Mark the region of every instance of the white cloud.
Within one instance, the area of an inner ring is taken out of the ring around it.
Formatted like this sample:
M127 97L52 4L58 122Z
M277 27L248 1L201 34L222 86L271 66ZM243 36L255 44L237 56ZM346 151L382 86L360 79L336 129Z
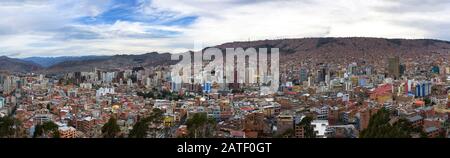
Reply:
M251 40L281 38L336 36L359 36L378 37L401 38L433 38L432 33L427 30L411 25L401 25L405 21L414 21L422 19L436 19L434 15L447 15L438 17L440 18L449 19L447 11L439 12L433 12L424 14L421 12L405 14L398 14L380 10L393 6L401 8L403 3L397 3L382 1L340 0L328 1L330 0L306 1L271 1L260 3L251 3L235 5L229 1L221 8L222 3L216 1L203 5L199 5L198 1L184 1L184 3L178 3L168 0L156 0L154 5L173 11L189 15L200 15L199 20L187 30L185 38L197 41L205 41L211 45L238 40Z

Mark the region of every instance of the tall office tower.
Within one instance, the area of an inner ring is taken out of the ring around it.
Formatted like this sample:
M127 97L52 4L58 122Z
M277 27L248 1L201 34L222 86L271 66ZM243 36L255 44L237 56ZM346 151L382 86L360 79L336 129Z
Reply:
M308 87L310 87L314 85L314 84L311 76L309 76L308 79L308 85L307 83Z
M350 64L349 64L347 68L347 73L350 74L355 74L357 69L357 64L358 63L354 62Z
M301 68L300 71L300 78L299 76L300 80L299 78L300 83L304 82L308 80L308 70L305 68Z
M406 65L402 64L401 64L399 69L400 69L399 73L400 71L400 76L403 76L405 74L406 70Z
M209 82L205 82L205 84L204 82L202 87L203 89L203 93L210 93L211 91L211 85L213 85Z
M388 60L388 74L389 76L395 78L393 79L398 79L400 76L400 59L397 55L396 57L390 58Z
M413 95L414 93L413 94L412 84L413 84L412 80L407 80L405 84L405 91L406 95Z
M325 82L327 86L330 86L330 82L331 78L330 80L330 74L326 74L325 77Z
M422 92L421 88L422 90L422 85L420 83L416 83L415 89L416 88L415 92L415 96L417 97L421 97L422 95L421 91Z
M325 82L326 75L327 73L327 69L326 65L321 65L318 71L317 72L317 77L318 83L323 82Z

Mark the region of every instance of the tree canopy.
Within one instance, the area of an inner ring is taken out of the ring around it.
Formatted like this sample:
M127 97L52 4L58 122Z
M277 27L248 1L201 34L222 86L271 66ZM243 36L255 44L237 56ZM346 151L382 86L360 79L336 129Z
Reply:
M194 115L187 120L186 124L188 128L190 138L191 137L195 138L202 137L200 138L211 137L213 134L213 132L212 132L215 127L216 123L214 119L210 118L208 118L206 113L195 113Z
M51 121L47 122L44 122L46 123L36 125L35 128L33 135L33 138L36 138L44 136L46 137L49 136L53 136L53 138L59 138L59 136L58 125Z
M316 137L316 133L314 132L314 128L311 124L311 123L313 119L313 118L308 116L304 118L303 118L301 122L299 124L303 126L305 134L304 132L305 139L306 138L314 138Z
M0 138L7 137L12 137L14 135L15 131L15 125L17 124L17 120L11 117L3 117L1 118L0 119Z
M120 128L117 122L116 118L112 117L108 120L108 121L102 128L102 133L105 139L106 138L116 138L118 135L120 131Z
M150 115L150 116L144 118L138 121L133 127L129 134L129 138L144 138L147 136L149 129L150 131L149 126L152 122L153 123L157 124L162 122L163 118L163 113L160 109L156 108L155 107Z
M416 132L422 132L420 131L422 130L413 128L413 127L410 122L409 122L405 119L400 119L395 123L392 125L389 123L390 119L390 112L384 108L382 108L382 109L372 116L369 122L369 124L367 128L360 132L360 138L409 138L411 137L411 133Z

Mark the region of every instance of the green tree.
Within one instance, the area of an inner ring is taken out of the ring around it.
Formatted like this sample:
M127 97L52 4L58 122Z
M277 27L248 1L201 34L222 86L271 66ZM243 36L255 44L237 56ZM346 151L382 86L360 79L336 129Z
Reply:
M35 126L35 130L33 134L33 138L36 138L44 136L53 136L53 138L59 138L59 136L58 125L51 121L47 122L46 122L41 125L42 124L39 124Z
M17 120L11 117L2 117L4 118L0 118L0 138L7 137L14 137L16 129L16 125L18 124Z
M117 125L117 120L113 117L111 117L108 121L102 128L102 133L105 139L106 138L115 138L117 137L119 132L120 132L120 128L118 124Z
M215 128L216 123L214 119L210 118L208 118L206 113L195 113L193 116L186 121L186 125L188 126L188 129L190 137L196 138L200 137L203 138L210 137L213 135L213 131Z
M155 98L154 92L152 91L146 93L144 92L137 92L137 95L140 96L144 97L145 98Z
M36 125L34 129L33 138L35 138L39 137L43 135L43 129L42 125L38 124L39 125Z
M147 136L148 126L148 120L149 119L145 118L143 119L142 119L135 124L134 124L133 128L130 132L129 134L129 138L145 138Z
M316 133L314 132L314 128L311 124L311 123L313 119L313 118L308 116L304 118L300 121L299 125L303 127L304 129L304 134L305 138L316 138Z
M149 116L140 120L134 125L132 130L130 132L129 137L132 138L145 138L147 135L150 129L149 130L149 125L153 123L154 124L159 124L162 122L163 118L163 113L160 109L156 108L154 108Z
M430 98L424 98L425 105L427 106L431 106L432 104L432 102Z
M49 104L47 104L46 108L50 111L51 111L51 105Z
M413 132L414 131L412 126L408 121L404 119L400 119L395 123L392 125L389 124L390 116L390 112L384 108L382 108L375 114L371 117L368 127L362 131L361 130L360 137L361 138L409 138L412 131Z

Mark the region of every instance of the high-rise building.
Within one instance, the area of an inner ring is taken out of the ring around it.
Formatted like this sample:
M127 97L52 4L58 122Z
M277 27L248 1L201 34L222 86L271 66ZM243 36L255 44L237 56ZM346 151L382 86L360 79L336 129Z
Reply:
M403 64L401 64L400 67L400 75L404 75L406 71L406 66Z
M433 66L431 70L432 73L439 74L440 73L440 69L439 66Z
M13 80L12 82L12 77L8 76L7 75L4 79L3 84L3 91L4 95L6 93L11 93L11 92L13 89L13 84L12 86Z
M307 86L310 87L314 85L312 78L313 77L308 77L308 82Z
M405 91L406 95L411 96L413 96L414 95L412 87L413 82L411 81L413 80L407 80L405 84Z
M133 83L131 79L128 79L127 81L127 85L128 87L132 87L133 85Z
M202 84L204 85L202 86L203 88L203 92L206 93L210 93L211 91L211 83L207 82Z
M327 70L326 65L321 65L318 71L317 72L317 81L318 83L323 82L327 81L326 80L326 78Z
M347 73L350 74L355 74L357 69L357 63L353 62L354 63L349 64L347 69Z
M5 105L5 98L1 97L0 98L0 108L3 108Z
M396 57L390 58L388 60L388 74L389 76L395 78L393 79L398 79L400 76L400 66L401 68L400 63L400 59L397 55Z
M299 76L300 80L299 78L300 83L302 83L308 80L308 69L305 68L301 68L300 71L300 78Z
M418 97L423 97L427 96L431 94L431 82L427 81L423 81L421 82L417 82L416 85L416 91L415 96Z
M170 82L171 84L171 88L172 92L178 92L180 89L182 84L180 83L174 82Z

